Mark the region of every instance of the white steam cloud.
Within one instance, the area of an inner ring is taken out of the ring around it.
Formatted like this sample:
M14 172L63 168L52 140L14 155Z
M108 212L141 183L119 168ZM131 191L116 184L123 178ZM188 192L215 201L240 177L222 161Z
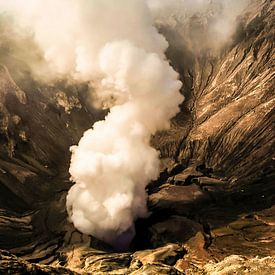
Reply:
M178 21L182 20L183 26L197 12L207 16L213 1L168 1L151 0L13 0L0 0L0 11L11 12L19 24L30 29L36 42L41 49L49 67L46 74L42 69L44 80L65 76L78 81L87 81L94 90L94 97L111 109L104 121L96 122L91 129L85 132L78 145L71 148L72 155L70 169L71 178L74 183L67 196L67 207L69 216L75 227L83 233L90 234L115 246L126 247L134 236L134 221L139 217L148 216L145 187L148 183L159 176L159 154L150 144L150 138L158 131L169 128L170 119L176 115L184 98L179 92L182 84L177 73L173 70L165 56L168 43L155 27L155 20L169 24L169 14ZM227 38L232 34L231 26L228 32L218 30ZM225 1L219 1L224 5Z
M196 54L206 50L216 51L217 52L230 42L235 33L239 23L238 18L241 14L245 13L246 8L252 0L171 0L147 0L155 22L159 27L167 27L177 34L178 39L180 43L184 43L189 49L192 52Z
M74 0L22 1L18 0L5 5L17 15L22 24L32 27L36 41L43 51L52 72L62 75L69 75L75 79L88 81L96 88L97 96L114 100L116 105L112 106L104 121L96 122L91 129L85 132L78 145L71 148L72 154L70 170L71 178L74 183L67 196L67 207L69 216L75 227L86 234L90 234L113 245L122 247L128 245L134 235L134 221L139 217L146 217L147 213L145 186L159 175L159 153L150 146L150 137L158 131L169 128L169 121L179 110L179 104L184 100L179 91L182 85L177 74L166 59L165 54L168 44L164 37L160 35L154 26L150 11L145 0Z

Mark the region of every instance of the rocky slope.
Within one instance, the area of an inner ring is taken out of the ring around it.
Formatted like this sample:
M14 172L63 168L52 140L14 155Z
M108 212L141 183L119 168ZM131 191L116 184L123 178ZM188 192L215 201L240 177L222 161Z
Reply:
M22 60L14 58L12 50L7 54L2 43L0 54L0 137L0 260L0 274L45 274L77 274L82 273L103 274L218 274L230 274L235 271L241 274L249 270L251 274L272 274L274 269L275 237L274 134L274 105L275 101L274 84L274 2L266 0L255 0L241 17L238 31L233 40L219 53L208 50L194 52L181 24L172 30L166 27L161 30L171 43L167 54L174 66L180 73L186 100L181 107L181 113L174 119L170 130L156 135L152 140L153 145L161 151L163 167L159 179L148 186L148 205L153 214L148 219L137 221L137 236L128 252L119 254L92 237L78 233L66 219L65 200L67 191L70 187L68 168L70 155L69 146L77 143L84 130L103 117L104 113L94 110L86 101L87 86L74 86L64 81L50 85L43 84L32 79ZM243 255L234 258L233 254Z

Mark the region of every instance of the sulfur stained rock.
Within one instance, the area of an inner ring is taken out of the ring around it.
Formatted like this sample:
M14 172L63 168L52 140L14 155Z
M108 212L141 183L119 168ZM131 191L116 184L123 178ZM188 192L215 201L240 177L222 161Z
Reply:
M185 253L185 250L182 245L176 244L170 244L154 249L148 250L138 251L133 254L133 258L132 262L133 266L136 262L138 262L142 265L157 263L161 263L169 265L174 265L177 261L178 259L182 258Z

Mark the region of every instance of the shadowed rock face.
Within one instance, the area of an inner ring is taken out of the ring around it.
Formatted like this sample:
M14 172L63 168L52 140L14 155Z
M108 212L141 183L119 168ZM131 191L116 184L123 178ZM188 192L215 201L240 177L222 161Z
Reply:
M63 82L47 85L32 80L27 72L17 73L24 64L13 66L1 54L0 83L0 247L0 273L6 273L9 269L16 274L41 272L53 274L102 273L126 274L180 274L185 271L206 274L216 271L225 272L225 265L233 265L241 272L241 266L249 266L253 272L260 272L259 268L270 275L275 262L269 257L261 261L253 260L255 256L271 256L275 253L274 230L275 223L274 148L274 108L275 104L274 81L274 3L260 0L252 3L240 19L239 29L232 42L218 54L205 50L196 54L189 50L180 26L173 30L165 29L161 30L170 42L168 57L179 72L184 85L182 91L186 98L169 131L157 134L152 140L153 145L161 151L163 168L158 180L148 185L148 205L153 214L146 220L137 221L137 235L129 252L117 253L91 236L80 234L67 221L65 206L66 194L71 185L68 172L70 154L69 147L78 142L84 131L92 126L94 122L104 117L104 113L92 109L86 101L87 87L74 85ZM227 258L218 265L204 265L209 261L219 261L233 254L241 254L239 258ZM20 60L15 60L13 64L20 64ZM269 270L264 263L269 263Z

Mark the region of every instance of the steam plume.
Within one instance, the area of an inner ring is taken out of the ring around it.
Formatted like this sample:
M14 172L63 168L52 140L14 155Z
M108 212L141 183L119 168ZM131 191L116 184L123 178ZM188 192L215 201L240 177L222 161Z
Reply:
M238 18L245 10L245 9L252 0L167 0L148 0L149 7L153 15L154 20L159 27L168 27L172 32L176 32L178 39L181 44L184 43L189 49L189 50L197 55L203 51L208 50L215 51L217 54L226 44L230 43L235 33L239 23Z
M78 145L71 148L72 154L70 170L71 178L75 183L69 191L67 198L67 207L70 219L81 232L93 235L111 244L122 246L127 245L134 235L134 219L147 216L145 187L149 181L157 178L159 173L159 153L150 146L150 138L155 132L169 127L169 121L179 110L179 104L183 101L183 97L179 92L181 85L177 74L166 59L164 53L168 45L165 39L154 27L150 12L144 0L96 0L90 1L82 0L36 1L28 1L28 9L21 11L26 1L15 1L8 5L17 15L22 23L33 28L36 41L43 51L52 72L62 75L71 75L74 79L88 81L96 89L98 97L108 101L115 102L115 106L108 104L111 108L104 121L96 122L91 130L86 131Z
M139 217L146 217L147 213L145 186L159 176L159 153L150 146L150 137L158 131L169 128L169 121L178 111L183 98L179 91L182 85L177 74L170 65L164 54L169 44L154 26L154 20L161 24L171 24L169 11L173 11L172 15L186 27L192 15L198 12L204 16L208 14L213 1L169 1L171 9L166 9L168 1L150 0L32 0L25 1L21 0L5 1L1 0L0 9L13 13L20 25L30 29L34 36L35 41L41 49L49 68L46 73L42 70L44 81L58 77L69 77L77 81L87 81L94 90L93 97L110 109L104 121L96 122L91 129L85 132L78 145L71 148L72 155L70 169L71 178L74 183L67 196L67 207L70 219L78 230L86 234L90 234L115 246L127 246L134 235L134 221ZM219 30L223 41L227 40L232 34L231 26L226 32ZM225 24L221 17L217 16L217 23ZM230 16L230 23L239 13ZM212 34L212 27L217 25L213 24L208 29ZM224 6L227 1L219 1ZM179 7L175 15L175 6Z

